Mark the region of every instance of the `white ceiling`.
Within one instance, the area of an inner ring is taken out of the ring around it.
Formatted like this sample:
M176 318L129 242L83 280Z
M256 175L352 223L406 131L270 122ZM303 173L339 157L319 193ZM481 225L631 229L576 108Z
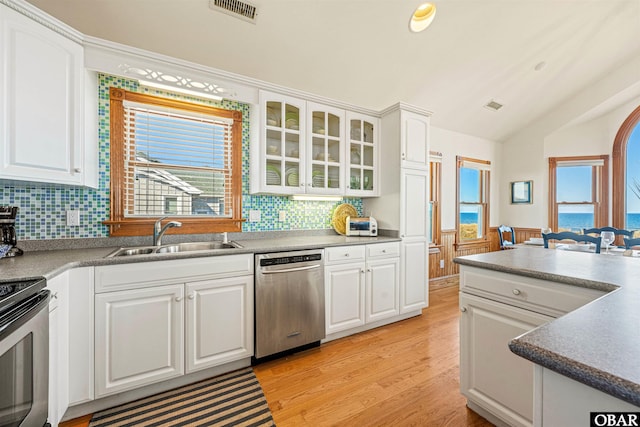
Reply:
M380 111L400 100L434 112L432 123L436 126L500 142L573 95L598 84L598 80L640 55L640 0L435 0L437 15L431 27L418 35L408 31L408 19L420 0L249 0L257 5L259 15L255 25L209 9L207 0L28 0L33 4L86 34L153 51ZM490 111L482 106L492 99L505 105L499 112ZM548 65L540 71L534 71L535 65L543 61Z

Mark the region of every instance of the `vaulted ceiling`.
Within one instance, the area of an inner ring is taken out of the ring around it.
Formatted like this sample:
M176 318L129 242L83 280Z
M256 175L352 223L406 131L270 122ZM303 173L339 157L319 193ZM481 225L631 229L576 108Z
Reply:
M249 0L258 7L258 19L252 24L209 9L207 0L28 0L34 5L86 34L187 60L380 111L400 100L433 111L432 123L436 126L500 142L577 93L597 87L599 80L640 55L640 0L435 0L437 14L432 26L422 33L410 33L407 20L421 0ZM483 107L491 99L505 105L498 112Z

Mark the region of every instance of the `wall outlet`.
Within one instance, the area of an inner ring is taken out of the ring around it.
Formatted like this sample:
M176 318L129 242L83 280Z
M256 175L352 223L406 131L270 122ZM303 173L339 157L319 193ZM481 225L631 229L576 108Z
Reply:
M280 212L279 210L279 221L282 222L286 221L286 211L281 210Z
M66 222L67 226L80 226L80 211L78 210L69 210L67 211L66 212Z
M258 210L250 210L249 215L249 221L252 222L260 222L261 218L261 212Z
M444 267L444 260L440 260L440 268L443 269Z

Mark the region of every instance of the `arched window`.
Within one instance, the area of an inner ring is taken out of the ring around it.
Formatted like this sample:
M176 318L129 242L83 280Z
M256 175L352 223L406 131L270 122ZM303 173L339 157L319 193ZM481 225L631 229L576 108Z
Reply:
M614 142L612 155L613 161L613 215L612 222L614 227L635 230L640 230L640 105L628 116L619 129Z

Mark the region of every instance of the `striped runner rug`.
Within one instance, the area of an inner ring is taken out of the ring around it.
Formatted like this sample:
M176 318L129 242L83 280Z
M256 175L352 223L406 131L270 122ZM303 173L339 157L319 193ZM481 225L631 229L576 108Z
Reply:
M133 427L152 426L162 427L171 426L235 427L242 426L275 426L272 416L260 385L251 367L202 381L96 413L92 417L89 427L114 426L129 426Z

